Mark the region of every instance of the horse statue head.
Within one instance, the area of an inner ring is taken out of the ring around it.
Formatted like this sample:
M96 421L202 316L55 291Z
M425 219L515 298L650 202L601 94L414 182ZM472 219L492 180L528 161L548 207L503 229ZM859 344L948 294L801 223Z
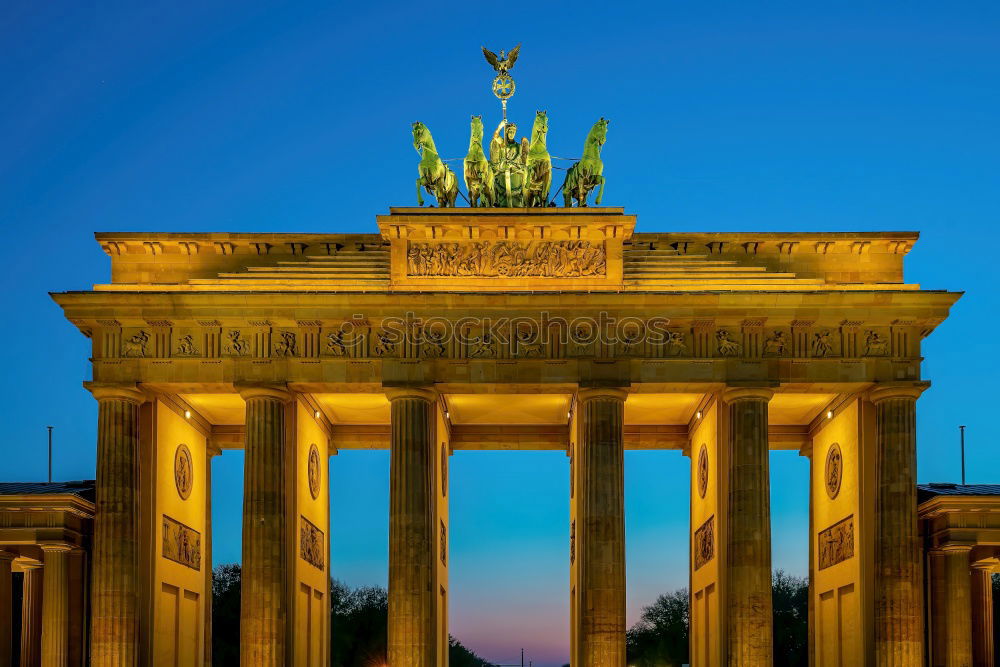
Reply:
M418 121L412 124L413 143L414 147L418 152L429 144L433 146L433 141L431 137L430 132L426 126Z
M588 138L590 140L594 141L598 146L602 146L606 141L608 125L610 121L602 117L593 127Z
M483 138L484 129L481 115L471 115L471 141L476 142L481 142Z
M536 115L533 127L533 135L537 132L543 136L547 133L548 129L547 112L544 110L536 110Z

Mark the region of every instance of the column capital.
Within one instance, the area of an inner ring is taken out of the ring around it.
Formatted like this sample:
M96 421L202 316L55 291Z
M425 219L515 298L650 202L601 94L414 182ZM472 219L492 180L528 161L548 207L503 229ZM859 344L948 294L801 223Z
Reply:
M16 554L0 549L0 561L5 561L10 562L14 560L17 556Z
M124 400L139 405L147 401L147 396L134 384L121 384L105 383L85 382L84 386L98 401L107 400Z
M725 402L729 403L741 400L759 400L770 401L774 394L773 388L761 386L749 387L744 387L732 386L726 388L722 393L722 398Z
M256 398L268 398L286 403L291 402L294 398L293 394L284 384L269 384L237 383L235 386L236 390L245 401Z
M42 562L32 559L28 559L24 560L20 559L16 559L18 567L23 571L26 571L39 569L43 569L44 565Z
M46 554L53 552L68 552L76 550L78 548L70 543L62 542L39 542L38 547Z
M617 399L623 401L627 399L628 393L625 389L617 387L590 387L578 389L576 395L578 401L582 403L594 399L604 398Z
M222 454L222 449L217 445L210 440L206 442L206 452L208 459L211 459Z
M424 400L433 403L437 401L438 393L436 389L432 386L384 386L383 389L387 397L390 402L400 399L409 398L415 398Z
M971 562L970 567L974 570L985 570L989 572L995 572L1000 566L1000 559L996 558L985 558Z
M974 545L972 544L957 542L943 544L938 546L936 550L946 553L963 553L967 554L970 553Z
M891 383L885 384L879 383L872 387L869 392L869 398L874 403L878 403L884 400L896 398L911 398L915 400L930 386L928 382L917 382L915 383Z

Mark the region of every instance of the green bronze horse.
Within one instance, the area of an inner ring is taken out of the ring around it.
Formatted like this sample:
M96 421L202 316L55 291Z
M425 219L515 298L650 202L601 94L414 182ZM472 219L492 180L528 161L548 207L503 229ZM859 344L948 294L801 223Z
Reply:
M531 138L526 158L527 180L524 187L524 206L529 207L544 207L547 203L552 180L552 172L551 159L546 146L546 138L548 127L546 111L536 111L536 116L533 126Z
M456 174L444 164L437 151L430 132L426 126L419 122L413 122L412 127L414 147L421 156L421 160L418 166L419 177L416 181L417 198L419 206L423 207L424 203L421 192L421 187L436 198L439 207L454 207L458 192L458 186Z
M564 205L571 208L574 198L578 206L587 207L587 195L594 188L599 186L598 194L594 203L599 206L602 199L605 182L603 175L603 163L600 156L601 149L606 140L607 128L609 120L602 118L592 127L586 138L582 159L576 163L568 170L563 187Z
M494 173L483 149L482 142L484 130L481 116L472 116L471 123L471 134L468 154L464 160L464 179L470 205L474 207L483 206L490 207L494 206L495 199L494 188Z

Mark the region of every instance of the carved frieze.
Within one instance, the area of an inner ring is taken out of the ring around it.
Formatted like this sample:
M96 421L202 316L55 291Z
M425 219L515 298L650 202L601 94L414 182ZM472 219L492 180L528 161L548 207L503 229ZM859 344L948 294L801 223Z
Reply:
M606 251L603 243L586 241L484 241L469 243L439 243L409 242L407 256L407 272L409 276L426 277L460 276L477 277L547 277L556 278L601 277L606 276Z
M694 570L699 569L714 558L715 553L714 518L714 514L700 526L696 531L694 537Z
M821 570L837 564L854 556L854 531L853 514L820 532L818 536L819 566Z
M293 357L298 356L298 351L297 338L294 331L282 330L275 333L274 337L273 350L274 356L279 357Z
M180 522L166 515L163 515L162 557L199 571L201 567L201 536L199 532Z
M177 340L177 344L174 351L175 356L190 357L201 356L192 334L183 334Z
M740 356L742 347L733 337L731 333L723 329L716 330L717 350L720 356L727 357Z
M324 533L304 516L300 516L301 521L300 532L300 557L307 562L321 570L324 569L324 564L325 560L324 553L325 542L324 537Z
M440 559L443 565L447 565L447 529L443 519L440 522L440 535L439 533L440 543L439 547L440 555Z
M889 356L889 337L872 330L865 331L864 348L864 356Z
M442 443L440 453L441 490L442 497L447 497L448 483L448 448L446 443Z
M780 330L774 330L766 337L763 347L763 355L767 357L779 357L786 356L790 353L791 345L790 337L786 331Z
M223 347L223 353L228 356L250 356L252 352L252 341L244 336L240 330L236 329L231 329L226 332Z
M829 330L823 330L814 333L811 344L811 352L812 356L821 358L826 357L833 356L834 352L834 344L832 334Z

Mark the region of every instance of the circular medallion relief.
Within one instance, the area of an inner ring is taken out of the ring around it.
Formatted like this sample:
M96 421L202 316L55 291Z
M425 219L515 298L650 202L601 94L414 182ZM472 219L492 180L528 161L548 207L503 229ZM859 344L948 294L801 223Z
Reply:
M442 494L443 498L447 496L448 480L448 452L446 443L442 443L441 448L441 474Z
M313 443L310 447L308 458L308 479L309 489L313 499L317 499L321 489L321 458L317 446Z
M827 492L830 499L836 498L839 492L841 486L843 469L843 461L841 449L838 443L833 443L830 447L826 458L825 469L825 483Z
M703 443L699 451L697 467L697 477L698 491L701 498L705 497L707 491L709 471L709 464L707 446Z
M184 501L189 497L193 486L193 467L191 454L187 445L183 444L179 444L175 452L174 469L175 485L180 496Z

